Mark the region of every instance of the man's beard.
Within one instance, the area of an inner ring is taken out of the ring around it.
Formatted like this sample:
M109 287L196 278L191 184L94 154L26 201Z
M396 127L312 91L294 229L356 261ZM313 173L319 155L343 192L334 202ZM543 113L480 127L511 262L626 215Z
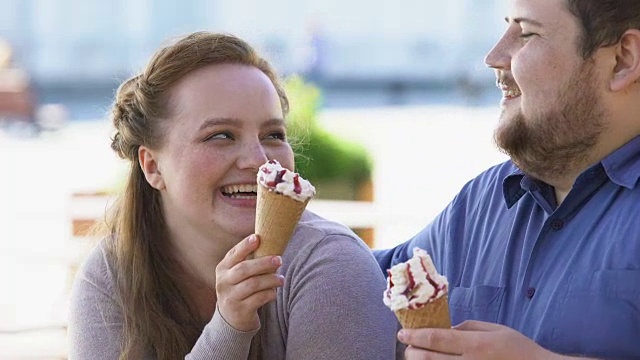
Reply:
M501 123L495 131L494 138L497 145L501 150L511 157L512 161L524 172L533 177L540 179L554 179L561 178L584 167L590 163L591 150L597 145L600 135L604 130L605 111L596 92L598 84L594 83L595 75L593 64L587 60L573 75L565 88L559 94L560 109L553 109L534 117L526 118L521 111L511 119L505 119L504 109L501 115Z

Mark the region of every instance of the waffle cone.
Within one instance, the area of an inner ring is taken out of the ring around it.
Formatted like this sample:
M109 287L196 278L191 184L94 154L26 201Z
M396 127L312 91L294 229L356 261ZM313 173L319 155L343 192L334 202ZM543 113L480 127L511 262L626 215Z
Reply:
M256 258L267 255L282 255L309 200L302 202L285 195L270 191L265 187L259 185L256 209L256 214L255 233L260 237L260 244L254 255Z
M396 310L395 313L403 328L450 328L451 326L447 296L445 295L433 301L418 309L404 309Z

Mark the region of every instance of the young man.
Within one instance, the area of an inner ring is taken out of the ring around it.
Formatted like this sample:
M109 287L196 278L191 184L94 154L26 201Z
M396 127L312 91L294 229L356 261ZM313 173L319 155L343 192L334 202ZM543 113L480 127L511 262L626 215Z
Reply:
M640 357L640 2L616 0L510 0L506 32L486 57L486 62L496 73L498 86L503 92L502 113L494 135L497 144L512 160L489 169L468 183L440 215L411 240L391 250L377 251L376 256L383 270L410 257L415 246L426 249L450 283L449 304L454 329L402 330L397 337L408 346L405 354L408 359L448 359L460 357L472 359L559 359L571 356L624 359Z

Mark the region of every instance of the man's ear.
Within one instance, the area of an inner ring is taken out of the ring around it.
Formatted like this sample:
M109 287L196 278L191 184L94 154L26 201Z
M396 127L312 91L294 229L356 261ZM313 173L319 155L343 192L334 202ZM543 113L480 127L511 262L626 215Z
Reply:
M144 146L140 146L138 150L139 164L143 172L148 183L154 188L158 190L163 190L165 186L164 180L160 171L158 161L156 156L154 152L150 149Z
M629 29L624 34L615 48L616 61L613 74L610 81L610 89L613 91L620 91L637 82L640 82L640 30L634 29Z

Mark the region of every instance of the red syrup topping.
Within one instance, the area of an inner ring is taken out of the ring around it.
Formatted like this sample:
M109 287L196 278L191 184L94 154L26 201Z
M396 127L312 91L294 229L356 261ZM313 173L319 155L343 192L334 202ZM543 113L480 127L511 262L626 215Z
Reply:
M278 184L284 181L282 179L287 170L285 169L278 171L274 180L266 183L267 186L271 188L275 188L277 184Z
M388 284L386 294L387 298L391 296L391 289L394 285L391 272L388 268L387 270L388 278Z
M421 259L421 264L424 271L427 275L427 280L432 286L435 290L433 295L432 295L431 299L435 299L443 289L444 288L439 287L437 283L435 282L427 271L426 267L422 258Z
M409 283L408 287L410 290L414 290L416 286L413 273L412 273L410 265L409 267L408 265L407 269L409 277Z
M294 191L296 194L300 194L302 190L301 187L299 179L299 175L296 174L294 177L293 181L294 185Z

